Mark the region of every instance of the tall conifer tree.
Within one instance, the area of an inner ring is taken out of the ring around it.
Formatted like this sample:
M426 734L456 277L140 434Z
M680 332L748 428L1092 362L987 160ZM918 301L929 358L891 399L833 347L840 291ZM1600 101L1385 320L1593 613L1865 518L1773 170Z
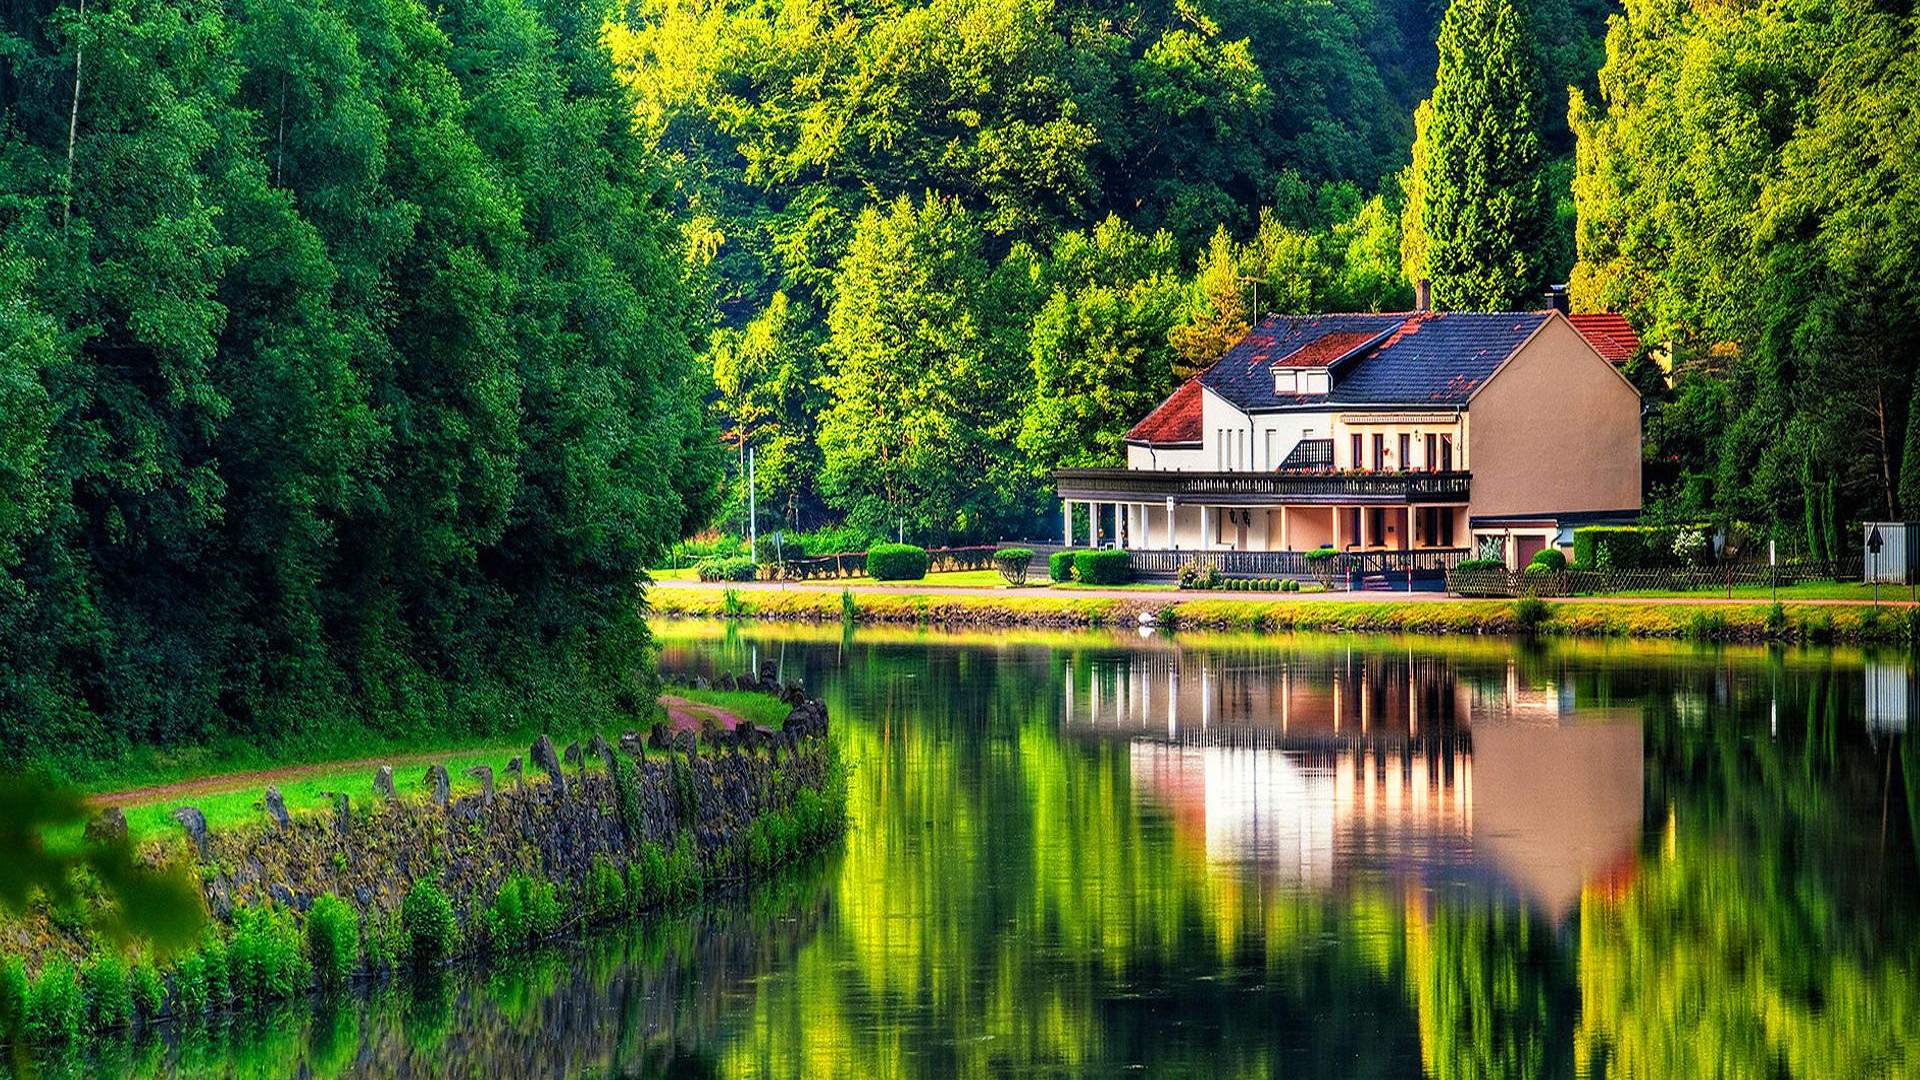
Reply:
M1425 145L1416 149L1415 160L1425 162L1417 193L1422 202L1413 215L1426 229L1425 265L1437 305L1456 309L1507 310L1528 307L1544 286L1552 213L1540 135L1537 67L1530 35L1514 0L1454 0L1442 21L1438 42L1439 63Z

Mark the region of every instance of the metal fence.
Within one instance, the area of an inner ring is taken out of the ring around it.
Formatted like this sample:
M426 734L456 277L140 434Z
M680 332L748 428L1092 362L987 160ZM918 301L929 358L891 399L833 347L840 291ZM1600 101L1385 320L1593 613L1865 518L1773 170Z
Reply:
M1864 562L1858 555L1835 560L1800 561L1771 565L1761 562L1737 562L1713 566L1598 570L1571 569L1557 572L1529 573L1523 570L1491 569L1450 569L1446 574L1447 591L1463 596L1514 597L1529 595L1574 596L1643 591L1686 592L1725 589L1731 586L1786 586L1805 581L1860 581Z

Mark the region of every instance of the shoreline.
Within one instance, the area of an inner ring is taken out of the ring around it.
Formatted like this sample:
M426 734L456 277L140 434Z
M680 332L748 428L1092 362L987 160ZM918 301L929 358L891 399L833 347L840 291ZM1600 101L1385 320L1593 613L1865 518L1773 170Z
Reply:
M650 611L661 616L784 621L1051 627L1143 626L1229 630L1678 639L1755 643L1849 643L1912 646L1920 635L1920 607L1903 600L1873 604L1817 599L1782 601L1777 615L1770 600L1670 597L1515 600L1467 599L1440 594L1333 593L1281 599L1269 594L1157 591L942 588L758 583L728 587L662 583L649 590Z

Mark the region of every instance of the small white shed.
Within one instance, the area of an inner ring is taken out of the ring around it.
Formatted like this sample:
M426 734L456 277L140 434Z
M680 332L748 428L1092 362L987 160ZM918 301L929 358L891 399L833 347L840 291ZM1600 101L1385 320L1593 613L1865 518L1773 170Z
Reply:
M1862 543L1864 580L1868 583L1897 584L1914 584L1920 581L1920 522L1867 522L1862 527Z

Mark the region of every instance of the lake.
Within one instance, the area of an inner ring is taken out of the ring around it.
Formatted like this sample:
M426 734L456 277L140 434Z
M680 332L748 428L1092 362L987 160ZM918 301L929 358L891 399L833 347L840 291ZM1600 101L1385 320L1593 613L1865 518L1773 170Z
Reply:
M1009 631L963 632L680 623L658 626L663 670L711 675L771 661L827 700L851 777L850 831L842 851L752 894L427 987L390 987L317 1016L303 1009L102 1052L114 1075L626 1077L1863 1077L1920 1075L1920 757L1907 734L1916 683L1908 656L1839 650L1718 649L1659 643Z

